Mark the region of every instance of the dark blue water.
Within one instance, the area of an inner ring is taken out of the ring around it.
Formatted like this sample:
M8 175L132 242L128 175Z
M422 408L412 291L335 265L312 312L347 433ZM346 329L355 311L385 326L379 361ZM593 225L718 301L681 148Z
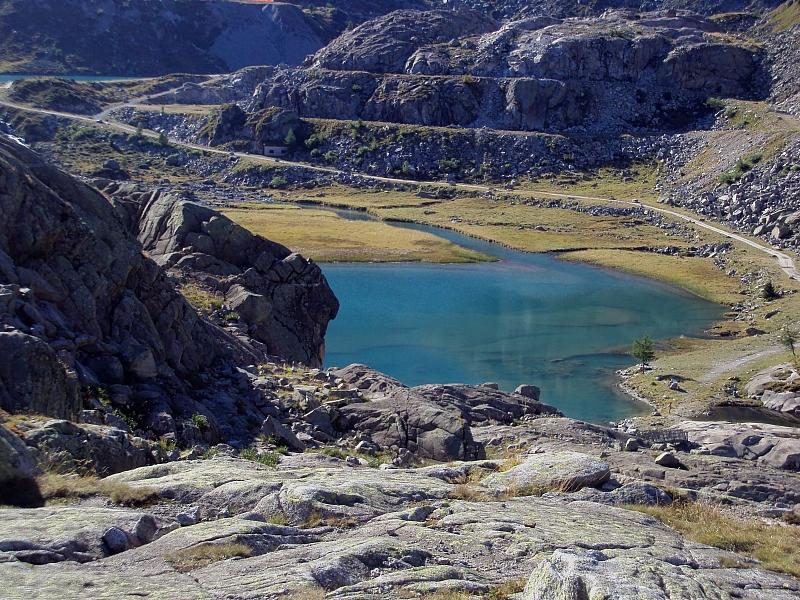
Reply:
M559 260L556 256L518 252L442 230L411 225L465 246L500 258L501 262L463 265L389 264L325 264L324 271L341 304L341 312L328 329L326 366L342 366L355 362L367 364L408 384L497 382L506 391L524 382L542 387L542 401L555 406L569 416L593 422L616 420L644 412L647 408L617 390L613 371L636 362L626 354L633 340L645 334L657 339L699 334L722 315L722 307L654 281L614 271Z

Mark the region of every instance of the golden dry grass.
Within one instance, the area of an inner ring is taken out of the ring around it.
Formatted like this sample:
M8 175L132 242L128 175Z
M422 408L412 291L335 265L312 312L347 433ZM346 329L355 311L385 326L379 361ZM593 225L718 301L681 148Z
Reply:
M46 473L36 478L43 500L52 502L65 501L71 501L94 496L104 496L109 498L113 503L128 506L140 506L148 504L157 499L157 495L154 490L144 487L135 487L122 482L110 481L89 476L66 475L54 473Z
M382 222L347 220L330 211L321 209L308 209L284 205L260 205L256 206L243 206L222 211L230 218L252 232L278 242L319 262L403 262L416 261L440 263L458 263L488 260L485 256L458 246L431 234L395 227Z
M800 2L789 0L781 5L770 13L769 19L775 31L784 31L796 26L800 25Z
M800 527L793 525L785 525L769 523L756 519L740 518L725 513L717 506L700 502L693 503L677 503L667 506L631 506L627 508L651 515L694 541L744 555L760 561L764 568L800 577Z
M185 283L179 286L178 290L184 297L195 309L208 313L221 307L224 301L224 299L221 294L213 292L195 283Z
M216 562L233 558L246 558L252 556L252 550L246 545L239 543L205 543L196 546L180 549L170 553L165 556L166 561L172 565L174 569L180 572L187 572L204 567Z
M702 298L719 303L733 303L741 299L738 281L728 276L708 259L696 257L684 257L626 250L602 249L593 249L565 253L562 257L567 260L588 263L660 280L688 291Z

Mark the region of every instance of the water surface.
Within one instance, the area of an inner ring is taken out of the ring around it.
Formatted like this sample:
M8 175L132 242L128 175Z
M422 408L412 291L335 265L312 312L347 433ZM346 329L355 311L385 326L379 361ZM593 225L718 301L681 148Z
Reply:
M639 414L648 409L617 389L613 372L634 362L626 353L634 339L646 334L656 339L699 334L721 316L724 308L655 281L610 270L560 260L552 255L518 252L448 231L416 225L407 225L441 236L461 245L499 258L500 262L462 265L398 264L325 264L323 269L342 306L338 318L328 326L326 366L363 362L410 385L459 382L473 384L492 381L508 392L523 382L542 388L542 401L554 405L569 416L599 423Z

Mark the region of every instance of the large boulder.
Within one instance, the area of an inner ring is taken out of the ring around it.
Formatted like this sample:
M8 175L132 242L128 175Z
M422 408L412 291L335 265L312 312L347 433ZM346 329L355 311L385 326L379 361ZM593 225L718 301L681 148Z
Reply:
M482 481L482 485L490 490L517 495L536 495L551 491L575 492L585 487L598 487L610 478L610 467L606 462L578 452L570 451L559 452L536 454L529 456L520 464L504 472L492 474Z
M18 331L0 332L0 355L4 356L0 364L0 407L12 413L23 412L37 413L66 418L73 418L80 409L80 398L78 394L74 373L70 374L59 361L56 353L43 339ZM4 286L10 295L17 296L20 292L19 287Z
M61 420L52 420L30 429L21 435L27 445L38 449L42 459L59 470L66 472L87 472L103 476L161 462L166 458L164 450L157 444L135 436L116 428L101 425L79 424Z
M680 423L679 428L687 433L689 443L698 447L699 451L714 455L752 460L771 467L787 470L800 471L800 433L797 428L759 423L737 423L688 421Z
M82 408L101 412L92 422L147 432L152 437L172 434L178 442L194 443L200 436L210 443L224 437L255 435L267 414L248 378L231 367L265 362L270 354L317 365L322 362L324 330L339 306L318 267L279 245L253 235L212 210L179 199L143 191L132 184L110 184L126 192L113 200L44 162L34 151L0 134L0 353L0 409L74 420ZM267 298L272 311L263 319L264 302L245 302L241 311L254 320L251 332L244 328L231 331L202 317L183 297L158 262L203 277L216 272L222 294L238 285L248 298ZM106 472L149 463L143 453L125 448L110 452L101 469ZM194 414L209 415L203 435L197 435L191 419ZM98 441L111 441L116 434L103 432ZM71 453L72 441L58 451Z
M35 458L21 439L2 425L0 425L0 504L38 504L40 497L35 479L38 470Z

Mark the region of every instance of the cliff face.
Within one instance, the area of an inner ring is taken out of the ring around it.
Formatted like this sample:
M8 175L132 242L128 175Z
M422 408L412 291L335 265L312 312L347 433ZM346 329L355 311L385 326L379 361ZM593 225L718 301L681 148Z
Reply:
M598 18L573 18L531 17L500 24L471 17L476 13L446 13L439 11L397 11L363 24L343 34L305 63L306 68L268 70L266 80L256 91L250 107L254 111L271 105L292 109L302 117L381 121L436 126L450 125L520 130L611 132L680 129L704 111L708 97L760 98L767 94L761 53L754 47L725 36L716 23L694 14L610 12Z
M227 71L255 64L296 64L320 48L344 28L348 17L339 11L304 11L295 5L279 3L263 5L215 0L166 0L162 2L138 0L4 0L0 15L0 54L3 58L2 70L17 72L56 73L91 73L117 75L153 75L174 72L206 73Z
M3 136L0 140L0 356L0 407L11 412L26 412L71 418L95 401L118 409L159 434L182 432L180 419L201 411L213 414L220 429L244 428L263 419L254 407L245 406L239 411L215 410L215 396L207 392L223 380L209 376L216 372L229 372L232 365L259 362L269 353L314 364L320 363L327 321L335 316L338 305L318 267L279 245L249 234L214 212L197 205L154 194L146 206L133 203L132 213L115 207L102 194L41 161L36 154ZM254 339L215 326L197 314L154 260L202 271L226 270L226 291L236 290L229 301L251 320ZM147 258L131 229L135 232L154 258Z

